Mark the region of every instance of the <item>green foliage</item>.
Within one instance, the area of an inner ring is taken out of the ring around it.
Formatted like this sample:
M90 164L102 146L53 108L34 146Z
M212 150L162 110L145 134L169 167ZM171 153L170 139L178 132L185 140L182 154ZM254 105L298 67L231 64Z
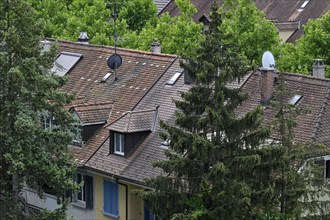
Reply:
M180 16L174 17L170 17L168 13L164 14L155 20L152 20L146 23L140 32L129 32L124 36L127 40L123 42L120 46L127 47L133 49L138 49L147 51L150 49L150 45L153 41L154 38L157 38L159 42L162 46L162 52L165 53L177 54L183 56L192 56L196 48L204 38L201 32L202 28L202 24L197 24L193 22L192 17L195 12L196 14L196 8L191 4L189 0L176 0L176 4L178 5L180 12Z
M329 12L323 16L319 19L311 20L305 25L304 30L304 34L301 39L296 42L296 46L289 44L284 45L278 60L277 61L277 67L279 70L293 72L304 73L302 74L312 75L312 71L313 59L324 59L327 66L330 65L330 51L329 47L330 37L330 14ZM330 78L330 68L328 67L326 69L326 76Z
M280 39L274 24L268 20L266 18L263 12L259 10L251 0L237 0L234 7L227 6L233 3L231 2L223 5L222 10L224 10L225 16L222 27L226 33L232 36L231 39L234 42L239 45L241 52L246 56L249 61L249 65L255 65L260 68L263 53L268 50L269 51L274 51L278 47L280 43Z
M71 156L68 146L72 139L72 135L70 131L73 119L69 113L64 109L64 105L69 103L73 97L57 90L65 83L66 79L50 74L47 70L53 65L55 54L55 47L49 52L41 52L40 40L41 40L42 27L29 4L22 0L1 1L0 4L0 92L0 183L1 187L0 198L7 203L0 203L1 217L5 219L22 219L22 204L19 194L23 186L27 185L42 195L45 184L52 189L55 195L61 197L64 191L75 186L72 177L75 167L71 163ZM50 130L45 130L40 123L40 114L46 112L56 119L56 129Z
M211 26L201 47L197 51L197 56L182 66L190 73L197 83L187 92L182 94L183 101L175 101L176 105L180 110L177 114L175 127L162 122L161 126L166 130L165 137L171 140L170 149L165 152L168 160L156 162L155 166L160 168L170 175L149 179L147 183L154 187L156 191L140 192L140 194L159 216L166 219L241 219L243 215L248 219L252 218L255 213L251 213L252 208L263 203L254 198L258 192L253 189L254 169L259 166L261 159L259 151L259 146L268 135L268 129L262 129L260 125L262 114L262 108L256 108L241 118L236 118L235 109L248 97L238 90L226 87L227 83L243 77L247 70L245 56L240 54L239 46L230 40L232 36L225 33L221 27L223 15L214 4L213 9Z

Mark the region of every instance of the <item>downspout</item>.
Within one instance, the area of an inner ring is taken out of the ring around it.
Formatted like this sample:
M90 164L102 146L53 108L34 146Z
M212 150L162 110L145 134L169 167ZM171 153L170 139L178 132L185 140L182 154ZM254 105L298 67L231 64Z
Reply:
M125 188L125 195L126 193L125 200L125 206L126 220L128 220L128 186L125 184L118 182L118 178L116 178L116 183L120 185L123 185Z

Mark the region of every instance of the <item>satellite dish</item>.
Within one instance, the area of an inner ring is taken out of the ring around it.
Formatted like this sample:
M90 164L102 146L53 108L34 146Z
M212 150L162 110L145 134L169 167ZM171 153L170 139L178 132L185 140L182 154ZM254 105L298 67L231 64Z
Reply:
M122 63L122 58L121 56L117 54L115 54L111 55L107 60L107 63L108 67L112 69L113 70L114 70L120 67Z
M263 68L267 69L268 70L274 70L275 68L275 60L273 55L270 51L266 51L266 53L265 51L262 57L262 64Z

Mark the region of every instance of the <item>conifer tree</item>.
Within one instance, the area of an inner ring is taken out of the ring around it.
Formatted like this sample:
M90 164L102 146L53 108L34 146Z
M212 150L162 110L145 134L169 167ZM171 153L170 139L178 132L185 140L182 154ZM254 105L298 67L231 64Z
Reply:
M24 201L19 194L24 186L32 187L41 197L46 186L52 190L53 194L60 198L66 189L74 186L72 179L72 174L74 167L70 162L71 156L68 150L68 144L73 140L70 130L73 120L70 114L64 109L64 105L70 102L72 97L57 89L65 83L65 79L49 72L54 61L55 47L49 52L43 52L40 42L42 38L42 28L39 21L35 18L34 13L29 4L22 0L0 1L0 131L0 219L24 219ZM56 127L53 123L52 129L45 129L40 121L41 115L47 115L47 120L56 119Z
M261 129L262 109L259 107L241 117L237 117L234 110L248 97L237 89L232 89L226 86L231 81L238 80L246 74L246 62L243 55L238 53L239 49L237 45L230 40L230 36L225 34L221 28L222 20L222 15L215 4L212 7L210 30L206 36L206 40L198 50L196 58L190 59L183 67L195 80L195 85L187 92L182 94L182 101L176 99L175 103L178 109L175 126L164 123L160 124L167 131L163 134L170 140L170 149L166 151L167 160L158 162L154 165L159 167L170 175L162 176L146 181L157 190L141 193L147 204L151 206L154 212L164 219L241 219L243 215L248 219L255 214L250 210L259 200L252 201L252 194L257 194L253 190L253 170L260 164L260 155L256 154L260 145L269 133L269 129Z

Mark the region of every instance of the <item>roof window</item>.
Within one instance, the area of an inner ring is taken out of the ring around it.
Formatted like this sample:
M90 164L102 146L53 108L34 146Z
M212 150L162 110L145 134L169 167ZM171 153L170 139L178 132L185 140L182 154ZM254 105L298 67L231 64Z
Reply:
M300 100L301 100L303 96L301 95L295 95L289 100L288 104L293 105L297 105Z
M301 6L300 6L298 10L299 12L303 11L306 6L309 2L311 0L305 0Z
M166 82L166 85L174 85L175 83L181 75L183 73L181 72L176 72L169 81Z
M107 73L101 80L101 82L105 82L112 74L113 73Z
M66 75L79 60L81 59L82 55L82 54L66 52L61 52L61 53L57 58L53 67L51 70L51 71L56 73L57 75L62 76Z

